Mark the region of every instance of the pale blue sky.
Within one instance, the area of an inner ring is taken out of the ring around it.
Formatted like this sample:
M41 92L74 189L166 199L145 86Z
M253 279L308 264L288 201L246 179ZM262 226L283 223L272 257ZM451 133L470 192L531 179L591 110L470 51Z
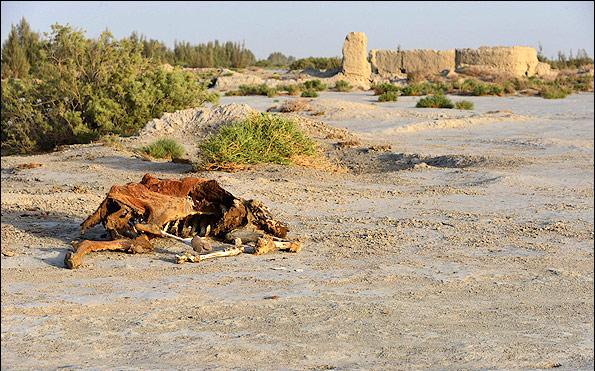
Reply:
M26 17L34 30L46 32L53 23L69 24L85 29L88 36L94 37L108 27L118 38L128 35L135 30L149 37L161 40L172 46L175 39L197 43L218 39L222 41L243 41L260 58L266 58L270 52L277 51L298 57L315 56L340 56L342 43L348 31L364 31L368 36L370 48L393 49L400 45L403 49L422 48L445 49L449 48L506 45L524 45L536 47L540 41L546 55L554 56L558 50L568 51L583 48L592 56L594 40L594 2L420 2L298 2L50 2L13 2L3 1L1 7L1 34L4 41L12 23L17 23L22 16Z

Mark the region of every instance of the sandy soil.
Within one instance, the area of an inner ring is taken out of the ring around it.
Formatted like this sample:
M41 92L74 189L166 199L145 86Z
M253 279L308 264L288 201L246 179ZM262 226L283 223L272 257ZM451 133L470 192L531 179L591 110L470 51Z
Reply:
M162 177L181 177L191 170L190 165L142 161L128 153L99 145L77 146L46 155L2 157L2 260L2 369L415 369L537 368L592 369L594 364L593 216L594 142L593 94L582 94L555 101L524 97L501 98L477 97L475 112L414 109L414 97L401 97L399 102L379 105L369 93L324 93L316 102L319 120L354 131L364 143L391 144L391 151L360 148L337 151L336 157L344 160L353 171L344 175L293 167L265 166L233 174L216 172L191 174L216 179L236 196L260 199L292 227L291 235L305 239L304 250L298 254L243 255L195 264L174 265L174 255L186 247L162 239L155 254L98 253L88 257L83 268L69 271L62 266L70 241L78 237L78 224L96 208L112 184L139 180L146 171ZM263 111L286 98L224 97L222 103L241 102ZM15 165L38 162L42 167L17 171ZM101 237L102 229L97 227L90 236Z

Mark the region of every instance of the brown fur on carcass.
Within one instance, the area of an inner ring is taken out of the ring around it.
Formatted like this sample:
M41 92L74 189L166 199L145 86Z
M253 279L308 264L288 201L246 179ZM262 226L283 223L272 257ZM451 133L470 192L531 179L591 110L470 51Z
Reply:
M152 251L152 245L148 239L160 236L162 230L183 238L208 235L222 241L226 241L228 233L243 228L260 231L264 234L285 239L289 228L283 223L273 219L267 208L258 201L238 199L225 190L214 180L190 177L179 180L159 179L150 174L145 174L140 183L129 183L122 186L118 185L112 186L106 197L95 212L81 224L81 234L101 222L112 237L112 241L84 241L77 244L75 252L67 254L65 261L66 267L75 268L81 265L83 256L89 252L103 250L122 250L130 252L143 252Z

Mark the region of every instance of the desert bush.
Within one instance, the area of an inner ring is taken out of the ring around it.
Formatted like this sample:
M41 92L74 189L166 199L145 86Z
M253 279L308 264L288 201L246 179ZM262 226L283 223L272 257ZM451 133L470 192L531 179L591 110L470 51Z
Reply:
M261 84L257 85L251 84L253 85L240 85L239 88L240 95L246 96L251 95L261 95L265 96L267 95L270 88L265 84Z
M415 108L454 108L454 105L450 99L443 95L440 94L436 95L431 95L423 98L418 101Z
M142 152L154 158L161 159L167 158L172 159L177 159L183 156L185 152L184 147L173 139L165 138L157 140L146 146L142 148Z
M545 86L540 90L539 95L544 98L547 99L562 99L569 95L571 92L571 90L567 88L555 85L548 85L550 86Z
M413 83L406 86L401 89L401 95L406 96L418 96L432 94L443 94L447 93L449 89L447 85L443 83L423 82L421 83Z
M470 101L464 100L459 101L455 102L455 107L456 109L465 110L473 110L474 108L474 103Z
M301 93L301 97L308 97L315 98L319 96L318 92L314 90L308 89L306 90L305 90Z
M300 95L302 91L303 90L301 86L297 84L290 84L292 85L287 85L283 90L287 91L288 94L294 96Z
M389 91L379 95L378 100L378 102L393 102L397 101L398 97L398 93L393 91Z
M267 92L266 96L270 98L275 97L278 95L278 90L275 88L269 88Z
M327 87L323 82L322 84L321 80L316 79L314 80L310 80L303 83L304 89L305 90L323 91L327 89Z
M379 83L381 84L376 84L372 86L372 90L374 91L374 95L379 95L383 94L387 92L399 92L400 88L397 86L390 83Z
M459 93L476 96L497 95L503 95L504 90L503 86L496 84L484 82L478 80L472 79L467 79L459 86Z
M250 116L244 120L228 125L222 126L217 133L209 137L199 146L201 153L201 161L205 164L251 164L266 163L289 164L294 156L310 156L316 154L316 147L314 142L300 130L299 126L292 120L282 116L265 113L261 113Z
M338 80L335 84L335 90L339 92L348 92L352 90L352 86L347 81L343 80Z
M52 150L56 145L91 142L106 134L133 135L150 119L161 116L163 112L198 106L207 101L215 101L219 95L207 93L194 74L176 69L168 71L142 56L140 47L126 39L118 41L108 32L103 32L97 40L87 39L82 32L67 26L54 25L48 39L44 41L42 58L39 62L39 72L30 79L9 79L2 82L2 93L1 132L3 153L27 153L40 150Z

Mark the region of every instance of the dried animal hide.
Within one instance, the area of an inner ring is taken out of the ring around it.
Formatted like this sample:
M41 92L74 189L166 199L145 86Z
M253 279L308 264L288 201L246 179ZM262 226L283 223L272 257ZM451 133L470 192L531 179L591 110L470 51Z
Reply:
M129 183L123 186L116 185L112 187L98 209L81 224L81 234L101 222L112 237L112 241L85 241L75 244L75 251L67 254L65 261L66 267L75 268L81 266L83 256L89 252L103 250L120 250L134 253L152 251L151 238L168 236L180 239L203 238L210 237L216 240L238 244L237 235L250 235L277 241L278 246L293 244L289 251L299 251L299 244L285 240L288 232L287 225L274 219L268 209L258 201L237 198L225 190L214 180L189 177L178 180L159 179L147 173L140 183ZM259 253L258 248L254 248L253 252Z

